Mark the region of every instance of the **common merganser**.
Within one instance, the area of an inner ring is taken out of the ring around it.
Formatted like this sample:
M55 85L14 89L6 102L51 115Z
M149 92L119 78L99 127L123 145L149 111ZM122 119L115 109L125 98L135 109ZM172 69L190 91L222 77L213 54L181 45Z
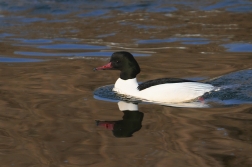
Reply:
M140 68L137 62L131 53L123 51L113 53L110 59L109 63L103 66L95 68L94 70L117 70L121 71L120 76L117 80L114 86L113 91L120 95L140 100L149 102L166 103L178 103L191 101L199 98L207 92L209 92L215 89L213 85L189 80L185 79L173 78L164 78L147 81L140 84L138 84L136 77L140 72Z

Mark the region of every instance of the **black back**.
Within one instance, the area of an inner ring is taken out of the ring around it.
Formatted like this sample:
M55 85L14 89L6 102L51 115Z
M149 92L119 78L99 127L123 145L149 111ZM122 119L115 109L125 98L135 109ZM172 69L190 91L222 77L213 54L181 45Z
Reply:
M162 84L173 83L189 82L196 82L194 81L185 79L175 78L161 78L159 79L151 80L144 82L140 84L139 83L138 90L140 90L140 91L150 87L153 86Z

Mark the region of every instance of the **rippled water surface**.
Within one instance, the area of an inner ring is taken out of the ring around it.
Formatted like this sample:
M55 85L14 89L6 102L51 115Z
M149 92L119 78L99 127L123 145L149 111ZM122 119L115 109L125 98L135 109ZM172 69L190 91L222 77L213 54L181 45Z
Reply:
M0 0L0 148L0 166L6 167L15 166L21 167L36 166L64 167L87 166L134 166L213 167L231 166L236 167L252 167L252 104L252 71L252 24L251 20L252 10L252 2L248 0L232 1L233 0L187 1L183 0L171 1L135 1L127 0L119 1L109 0L101 1L79 0ZM119 75L119 71L105 71L93 72L93 68L106 64L114 51L128 50L135 56L141 67L141 72L138 76L138 81L143 82L151 79L169 77L183 78L206 82L224 88L219 91L204 95L204 100L196 104L208 104L207 108L187 106L174 107L136 101L132 103L122 101L114 96L111 88Z

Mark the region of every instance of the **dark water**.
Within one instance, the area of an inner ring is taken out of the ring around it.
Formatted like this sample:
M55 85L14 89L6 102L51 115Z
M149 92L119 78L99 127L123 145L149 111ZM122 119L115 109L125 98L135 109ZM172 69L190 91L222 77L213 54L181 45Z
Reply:
M252 1L248 0L235 1L231 0L189 1L182 0L172 1L146 1L82 0L10 0L0 1L0 160L0 166L6 167L13 166L38 166L42 167L75 166L172 166L176 167L185 166L217 166L252 167L252 132L252 87L251 83L252 51ZM114 96L111 89L119 74L115 71L105 71L93 72L92 69L105 64L113 52L122 50L129 51L135 56L141 67L141 73L138 77L138 81L143 82L151 79L167 77L185 78L210 83L223 89L204 95L204 103L196 102L193 106L174 107L157 104L124 101Z
M251 52L252 47L249 41L245 41L239 40L235 41L231 41L233 34L222 34L216 42L210 38L219 34L203 34L199 32L180 34L177 32L167 38L157 36L163 30L181 28L188 26L188 24L201 26L204 29L224 29L225 31L239 29L238 24L234 22L227 22L215 24L209 23L190 21L190 18L197 16L201 21L208 19L208 15L218 15L225 11L234 14L242 14L252 12L252 2L244 0L235 2L231 0L221 1L178 1L174 2L160 1L121 1L119 2L111 0L103 1L89 1L73 0L75 1L61 0L43 1L37 0L29 1L23 0L18 2L9 0L11 1L1 1L0 6L1 15L0 16L0 42L7 43L16 48L13 56L20 58L24 58L28 56L39 56L45 59L52 56L57 57L79 57L108 56L115 50L126 49L142 51L139 45L150 44L160 44L179 43L183 46L176 47L181 49L185 48L189 45L205 45L213 43L217 43L220 47L224 47L228 52ZM113 20L122 27L129 26L145 34L148 33L146 37L137 37L132 36L130 40L123 44L123 40L117 40L120 42L107 41L110 37L125 38L120 32L120 28L115 28L113 31L103 30L108 24L113 24ZM149 20L156 20L151 15L160 15L164 16L161 23L157 22L146 24ZM164 22L169 22L169 19L181 19L184 23L178 23L166 26ZM184 16L176 13L183 11L190 14ZM13 59L14 62L25 61L25 59ZM92 30L91 35L86 35L82 32L86 29L88 34ZM8 57L12 55L1 53L3 57ZM139 55L149 56L146 52ZM28 63L34 59L27 59ZM78 21L80 26L75 26ZM152 31L158 31L153 34Z

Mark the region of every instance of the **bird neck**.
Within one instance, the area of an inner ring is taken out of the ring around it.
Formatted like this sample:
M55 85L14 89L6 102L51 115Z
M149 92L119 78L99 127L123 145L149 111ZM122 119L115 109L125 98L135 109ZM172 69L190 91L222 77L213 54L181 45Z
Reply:
M140 73L140 68L127 68L126 70L122 70L120 74L120 78L124 80L126 80L136 78L137 74Z

